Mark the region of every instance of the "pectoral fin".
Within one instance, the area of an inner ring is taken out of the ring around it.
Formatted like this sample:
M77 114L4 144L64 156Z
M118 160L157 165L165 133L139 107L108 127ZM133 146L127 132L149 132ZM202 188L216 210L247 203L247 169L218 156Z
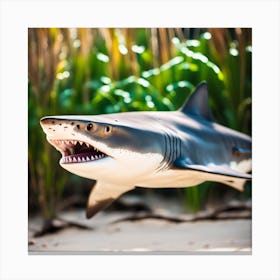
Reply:
M249 174L237 171L233 169L226 165L217 165L211 164L203 165L191 164L189 160L182 158L178 158L174 163L172 168L185 169L209 174L207 180L212 181L220 182L230 186L240 191L243 191L245 182L253 177Z
M188 159L180 158L174 162L173 167L175 168L182 169L186 169L196 171L209 173L219 175L237 178L242 179L250 180L252 178L251 174L249 174L237 171L233 169L226 165L217 165L209 163L210 164L204 165L192 164Z
M135 187L127 186L121 186L98 181L92 189L88 199L86 216L87 218L91 218L93 216L98 212L103 209L107 207L116 199L124 193L128 191L133 189Z

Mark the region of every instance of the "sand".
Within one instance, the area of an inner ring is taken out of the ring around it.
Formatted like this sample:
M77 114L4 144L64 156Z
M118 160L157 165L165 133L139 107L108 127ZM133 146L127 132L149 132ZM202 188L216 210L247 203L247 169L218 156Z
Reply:
M64 220L75 221L89 228L83 229L71 226L57 232L39 237L33 237L34 232L38 230L40 223L40 218L31 218L29 221L29 254L125 254L210 254L251 254L251 219L245 219L209 220L193 222L186 222L176 223L168 221L149 218L135 221L116 221L128 216L124 213L112 212L102 212L92 219L86 221L83 210L67 212L60 215Z

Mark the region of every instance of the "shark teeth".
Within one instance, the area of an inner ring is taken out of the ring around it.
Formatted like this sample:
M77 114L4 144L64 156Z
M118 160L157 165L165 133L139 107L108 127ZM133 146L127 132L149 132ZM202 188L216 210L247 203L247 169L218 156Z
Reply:
M48 140L58 149L63 149L65 147L70 148L76 146L78 143L81 146L86 146L87 148L91 148L97 151L98 151L98 149L92 146L88 143L78 140L71 140L57 139L59 140L53 139Z
M76 164L82 163L95 161L103 158L107 156L104 153L103 155L99 155L91 156L90 155L86 156L78 155L74 155L66 156L61 159L61 163L78 163Z
M99 160L107 156L104 152L100 151L95 147L91 145L90 144L79 140L67 139L49 139L49 141L57 150L61 152L62 156L62 158L60 162L64 164L77 164L90 162L94 161Z
M92 146L88 143L81 141L75 140L57 139L59 140L53 139L48 140L55 145L77 145L78 142L81 146L83 145L87 145L85 146L90 147Z

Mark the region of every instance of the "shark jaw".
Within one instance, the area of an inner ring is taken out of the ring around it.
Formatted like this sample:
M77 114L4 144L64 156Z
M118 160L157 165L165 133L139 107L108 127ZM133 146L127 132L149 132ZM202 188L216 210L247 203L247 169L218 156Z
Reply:
M58 150L61 154L61 158L59 162L60 166L66 170L72 173L85 178L92 179L101 179L106 178L108 174L108 170L112 170L117 163L113 157L109 155L108 150L106 153L90 141L81 140L84 137L79 137L79 140L55 138L51 138L47 137L48 142Z
M61 165L68 164L83 164L85 163L98 161L108 157L108 155L99 150L95 147L86 142L74 140L58 140L50 139L49 142L62 154L62 158L60 159L60 163Z
M142 177L149 169L155 170L162 160L162 155L151 153L140 153L129 151L125 149L112 149L100 142L96 142L89 139L85 142L84 140L56 139L51 139L47 138L49 143L55 147L60 152L62 156L59 163L66 170L77 175L85 178L115 183L130 183ZM142 162L149 161L146 165ZM111 174L115 176L108 176ZM102 145L102 151L100 148Z

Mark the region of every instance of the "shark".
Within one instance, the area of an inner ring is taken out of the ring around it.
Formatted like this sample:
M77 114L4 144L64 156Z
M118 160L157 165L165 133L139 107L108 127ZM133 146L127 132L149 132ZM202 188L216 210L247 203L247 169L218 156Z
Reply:
M70 172L79 176L95 180L95 184L90 192L87 204L86 217L90 218L109 205L123 194L138 187L154 188L187 187L196 186L206 181L221 182L242 192L245 182L252 179L251 137L247 135L219 124L214 119L209 104L207 83L202 81L189 96L183 106L175 111L142 111L95 115L76 115L46 116L41 119L40 123L48 142L61 153L60 166Z

